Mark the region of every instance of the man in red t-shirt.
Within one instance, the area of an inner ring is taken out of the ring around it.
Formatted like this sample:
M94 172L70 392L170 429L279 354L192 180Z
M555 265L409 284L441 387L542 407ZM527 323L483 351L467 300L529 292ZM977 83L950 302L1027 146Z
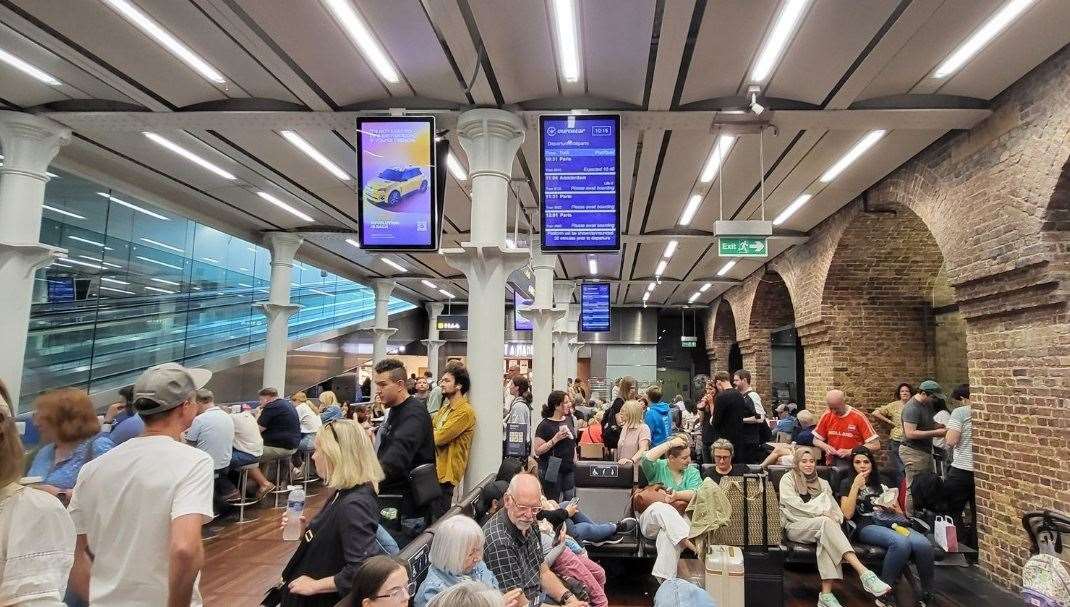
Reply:
M875 453L880 449L879 437L868 420L867 416L846 404L844 391L831 389L826 396L827 411L821 417L814 432L814 445L826 452L826 464L841 468L850 469L851 465L850 456L851 450L860 445L864 445Z

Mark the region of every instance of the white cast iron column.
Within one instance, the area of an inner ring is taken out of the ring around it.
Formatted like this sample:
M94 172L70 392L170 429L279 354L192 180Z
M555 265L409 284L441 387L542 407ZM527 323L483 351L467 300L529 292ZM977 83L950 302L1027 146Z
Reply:
M389 301L397 282L391 279L377 279L373 281L375 293L375 308L374 325L372 329L373 337L373 365L386 358L388 338L394 334L398 329L388 327L389 319Z
M526 264L529 254L527 249L508 249L505 244L509 181L515 156L525 136L524 124L518 116L500 109L476 109L462 113L458 118L456 130L460 144L467 154L471 184L471 240L461 244L461 250L445 253L448 263L466 274L469 290L467 358L472 384L469 400L475 408L477 423L464 485L471 487L498 469L502 458L503 431L502 420L502 364L504 347L505 283L511 273Z
M4 356L0 356L0 376L10 392L12 409L18 411L22 377L36 271L66 251L60 248L44 245L39 242L45 186L49 179L46 170L61 146L70 141L72 131L49 119L15 111L0 111L0 142L5 157L0 172L0 286L0 333L3 337Z
M258 304L267 318L267 331L264 361L263 386L276 388L282 394L286 393L286 377L288 346L288 319L302 307L291 303L291 293L294 256L303 241L302 237L296 234L281 232L270 232L265 237L265 244L271 253L271 268L269 301Z
M428 332L429 338L423 341L428 353L428 368L432 375L432 386L437 383L440 371L439 364L439 350L447 342L441 339L437 327L437 321L444 308L444 304L440 303L430 303L426 305L429 312L429 325Z
M532 247L532 262L535 284L534 302L531 308L520 313L533 322L533 360L532 383L533 405L536 411L544 404L553 388L553 324L565 315L565 311L554 308L553 299L555 256L543 254L537 238L533 238ZM534 433L535 424L531 424L531 432Z
M571 358L568 343L575 335L574 325L570 326L572 319L570 312L571 306L571 301L575 288L575 283L571 281L554 281L554 297L555 307L561 311L561 316L555 323L553 333L554 346L553 351L553 390L566 390L570 371L568 362Z

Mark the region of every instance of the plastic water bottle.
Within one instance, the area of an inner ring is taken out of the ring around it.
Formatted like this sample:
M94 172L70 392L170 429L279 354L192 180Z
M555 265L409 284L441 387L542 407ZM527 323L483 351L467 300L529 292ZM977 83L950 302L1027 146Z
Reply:
M287 502L287 521L283 533L283 540L290 541L299 540L302 534L300 518L304 509L306 496L303 487L299 485L288 486L289 491Z
M907 528L897 523L892 525L892 529L901 535L905 536L909 536L910 532L909 528Z

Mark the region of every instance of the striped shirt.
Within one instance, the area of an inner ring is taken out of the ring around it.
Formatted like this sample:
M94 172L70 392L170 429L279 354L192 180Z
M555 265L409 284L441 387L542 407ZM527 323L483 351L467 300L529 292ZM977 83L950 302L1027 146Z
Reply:
M956 431L960 433L961 437L958 443L954 448L953 455L952 467L966 471L973 472L972 426L970 405L966 405L953 409L945 427L950 431Z

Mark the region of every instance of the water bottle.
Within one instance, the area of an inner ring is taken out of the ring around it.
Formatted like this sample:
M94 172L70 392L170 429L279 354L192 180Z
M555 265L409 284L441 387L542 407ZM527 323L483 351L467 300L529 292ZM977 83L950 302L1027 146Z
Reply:
M897 523L892 525L892 529L901 535L905 536L909 536L911 530Z
M283 533L283 540L290 541L299 540L302 534L301 523L300 518L303 512L305 504L305 493L303 487L299 485L288 486L289 491L287 502L287 521Z

